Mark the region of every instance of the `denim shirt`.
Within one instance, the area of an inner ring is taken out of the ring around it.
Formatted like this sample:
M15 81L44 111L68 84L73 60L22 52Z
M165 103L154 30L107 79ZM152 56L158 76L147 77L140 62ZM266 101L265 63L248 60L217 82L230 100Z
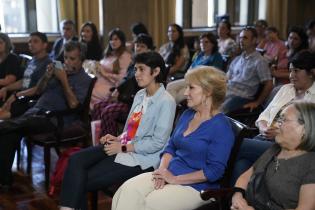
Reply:
M159 156L166 144L169 138L170 134L172 130L175 113L176 105L175 101L171 95L167 92L161 83L160 87L154 95L150 99L148 103L147 109L141 120L135 136L131 141L134 147L134 152L123 153L119 153L116 155L115 162L118 163L129 166L135 166L139 165L143 170L150 167L157 168L160 160ZM136 95L127 120L126 122L128 122L130 116L134 111L136 107L141 106L146 93L146 89L141 89ZM126 123L124 131L128 128Z

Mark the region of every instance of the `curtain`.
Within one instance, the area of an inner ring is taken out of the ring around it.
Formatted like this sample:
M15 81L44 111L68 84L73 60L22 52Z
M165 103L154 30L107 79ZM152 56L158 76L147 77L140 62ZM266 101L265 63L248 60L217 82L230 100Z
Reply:
M89 21L93 22L97 27L99 30L99 0L88 0L90 1L82 0L59 0L60 10L60 18L61 20L66 19L70 19L75 21L77 27L77 31L79 31L81 26L84 22Z
M281 39L285 40L287 38L287 34L288 20L287 21L288 13L288 0L267 0L267 11L266 20L268 21L268 25L276 27L279 31L279 35Z
M176 0L150 0L149 6L149 10L148 15L149 13L148 22L148 29L150 32L153 38L156 47L159 48L163 43L167 42L167 33L168 25L175 22L175 14Z
M93 22L97 27L99 30L99 5L98 0L88 0L90 1L82 0L76 0L77 2L77 18L78 18L77 22L80 27L84 22L89 21Z
M69 19L75 21L76 21L75 12L75 4L74 0L59 0L60 14L60 20Z

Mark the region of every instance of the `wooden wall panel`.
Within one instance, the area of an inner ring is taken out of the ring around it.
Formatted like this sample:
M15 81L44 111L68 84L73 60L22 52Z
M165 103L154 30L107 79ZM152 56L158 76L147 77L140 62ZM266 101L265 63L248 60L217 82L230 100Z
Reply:
M139 21L143 23L147 26L148 24L148 9L149 0L103 0L104 8L104 40L107 41L107 35L110 30L116 27L121 28L125 33L127 37L127 40L131 40L132 38L130 30L130 26L135 22Z
M311 19L315 18L314 7L315 9L315 0L290 0L288 6L288 25L289 27L295 25L305 26L306 22Z

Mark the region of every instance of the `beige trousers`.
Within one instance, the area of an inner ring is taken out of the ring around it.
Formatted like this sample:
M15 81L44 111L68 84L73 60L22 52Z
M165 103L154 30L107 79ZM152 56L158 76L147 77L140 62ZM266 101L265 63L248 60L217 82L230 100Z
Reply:
M172 95L175 100L177 104L184 100L185 98L184 94L185 90L186 84L184 79L181 79L173 81L169 83L168 84L166 90Z
M175 185L168 184L164 186L164 188L157 190L154 189L152 178L152 172L141 174L126 181L118 190L115 194L112 203L112 210L190 210L207 203L211 201L203 201L200 196L200 193L196 190L189 186Z

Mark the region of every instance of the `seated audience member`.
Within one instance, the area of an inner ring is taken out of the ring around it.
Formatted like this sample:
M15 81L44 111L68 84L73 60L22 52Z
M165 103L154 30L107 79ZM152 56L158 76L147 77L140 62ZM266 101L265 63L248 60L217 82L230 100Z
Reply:
M307 23L306 29L307 31L309 46L309 49L313 52L315 52L315 19L313 19L311 20Z
M123 133L118 137L108 134L101 138L102 145L81 150L70 157L68 166L64 176L60 198L60 202L61 210L72 209L86 209L87 205L86 192L93 191L106 188L114 184L117 184L146 171L151 171L158 166L160 153L165 146L171 132L175 113L175 100L167 93L162 83L163 73L165 69L165 64L162 57L156 52L139 53L135 58L135 76L139 86L143 88L136 95L125 126Z
M201 51L194 60L193 60L191 65L188 70L189 71L193 69L197 66L202 65L209 66L213 66L221 70L222 70L223 66L223 62L221 54L218 51L218 43L215 36L212 33L208 32L210 33L205 33L200 36L200 45ZM186 84L184 79L180 79L172 82L168 83L167 87L167 91L175 98L176 103L179 103L184 100L184 93Z
M11 84L16 81L19 77L21 73L20 74L20 69L19 65L18 58L16 55L11 52L13 50L13 46L10 39L7 34L1 33L0 34L0 88L4 87Z
M219 53L223 56L225 56L231 59L235 56L237 46L235 40L232 38L231 33L231 25L229 21L225 19L222 19L219 24L217 29L218 39Z
M135 78L135 63L133 62L129 66L127 71L127 75L114 91L111 96L100 102L95 104L92 113L91 111L92 120L101 120L101 131L100 135L103 136L107 134L116 135L118 130L117 129L117 119L125 114L127 115L130 109L133 102L134 97L140 89ZM142 53L147 52L154 50L153 41L150 35L144 34L139 34L135 41L135 55Z
M227 92L226 98L222 106L222 110L226 113L232 111L242 108L248 108L251 110L261 105L269 94L272 89L272 80L270 70L266 61L255 49L257 40L257 34L255 29L251 27L245 27L240 33L240 45L243 52L232 61L228 69L227 75L228 79ZM262 90L258 96L255 96L260 86L262 86Z
M216 189L220 187L218 180L223 176L234 140L234 135L229 121L225 115L219 111L219 107L224 100L226 89L226 78L224 73L212 67L197 67L197 69L188 72L185 76L187 86L185 92L189 109L184 112L180 118L172 135L167 146L162 153L159 168L153 172L142 174L127 181L118 189L113 199L112 206L112 210L122 210L155 209L190 210L208 202L201 199L199 191L210 188Z
M65 44L64 58L65 62L64 69L55 69L52 65L48 65L45 75L42 77L37 86L37 92L42 93L36 104L25 112L22 116L0 122L0 184L9 187L12 183L12 174L11 169L13 162L16 148L20 142L21 138L27 134L32 134L44 132L51 132L56 130L55 120L45 118L45 116L41 114L48 110L54 111L63 110L74 108L83 103L87 95L87 91L91 81L90 77L85 72L82 67L82 63L85 58L86 46L82 43L70 41ZM78 123L79 118L78 114L64 116L65 127L73 123Z
M291 83L289 84L283 85L266 109L262 112L256 122L256 125L259 129L260 135L259 135L252 139L244 139L240 148L239 154L235 166L234 173L234 181L256 161L274 142L274 139L279 129L275 125L276 120L280 112L289 104L296 100L302 100L315 103L315 89L314 76L311 70L315 68L315 55L308 51L301 51L292 58L290 62L290 77Z
M0 109L0 119L7 119L11 117L15 117L22 114L29 108L27 104L16 101L17 98L21 96L32 96L36 95L37 89L36 85L41 77L45 74L46 68L51 61L46 51L48 43L46 34L39 32L32 32L30 36L28 44L29 44L29 49L33 56L31 61L28 64L24 72L23 77L15 82L0 89L0 98L5 102ZM14 93L5 101L9 93L13 93Z
M87 50L86 59L91 60L100 60L102 57L102 50L100 41L98 31L95 24L91 22L87 21L89 22L85 22L81 27L80 32L80 41L86 44L87 46Z
M266 42L267 42L266 37L266 29L268 26L268 24L266 20L265 20L259 19L261 20L257 20L254 25L255 25L255 28L257 32L257 37L256 48L260 49L264 49Z
M308 42L306 33L304 32L303 28L297 26L293 26L295 27L290 28L287 41L288 49L286 56L289 61L299 52L302 50L307 50L308 46ZM280 68L273 66L271 68L271 73L274 78L276 78L275 82L275 87L274 87L265 104L266 105L267 104L268 105L275 95L283 85L289 83L289 71L288 66L284 68Z
M53 60L58 60L62 62L64 62L64 47L63 47L66 42L71 40L73 41L77 41L78 39L75 35L75 25L73 21L71 20L62 20L60 24L60 29L62 37L58 38L54 43L52 50L50 53L50 58Z
M128 50L133 51L134 49L134 44L136 40L138 35L141 34L145 34L149 35L148 31L145 25L141 22L136 22L132 24L130 28L132 35L133 40L126 43L126 47L127 45Z
M164 44L160 47L159 52L162 56L163 57L165 62L168 67L168 76L173 76L175 79L184 75L187 69L187 66L189 62L190 56L188 47L185 44L184 39L183 30L179 25L175 24L170 24L168 27L168 36L169 42Z
M288 60L286 56L287 52L287 49L284 42L283 41L279 39L279 34L278 30L274 27L268 27L266 30L266 38L267 42L265 44L264 49L265 51L264 56L268 61L270 65L274 65L278 68L286 68L288 64Z
M118 28L114 28L116 29L111 30L108 35L109 39L109 44L105 50L104 57L100 62L100 68L97 74L98 79L94 87L92 94L91 103L90 105L93 110L94 104L99 102L109 97L110 93L110 89L117 86L126 75L127 69L132 60L131 55L126 49L126 41L125 34Z
M315 209L315 203L313 198L315 197L315 166L314 162L315 156L315 133L313 128L315 123L315 103L301 102L291 104L281 112L280 116L277 120L277 133L275 137L276 143L261 156L250 169L240 176L235 185L237 190L232 197L232 203L231 210L237 210L246 209L250 210L269 209L275 210L280 209Z

